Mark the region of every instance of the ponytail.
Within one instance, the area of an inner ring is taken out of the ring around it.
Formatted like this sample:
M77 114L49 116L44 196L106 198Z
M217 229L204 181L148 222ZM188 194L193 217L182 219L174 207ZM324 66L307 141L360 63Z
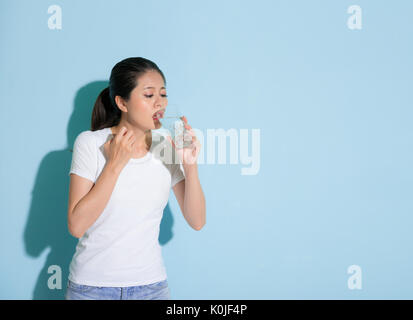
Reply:
M91 127L91 131L94 131L109 127L115 126L120 123L121 117L121 110L117 107L115 107L111 97L109 87L103 89L99 95L96 101L92 112Z

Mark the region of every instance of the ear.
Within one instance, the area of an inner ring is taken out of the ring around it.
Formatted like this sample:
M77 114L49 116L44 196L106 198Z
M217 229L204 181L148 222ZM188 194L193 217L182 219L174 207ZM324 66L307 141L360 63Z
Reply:
M119 109L124 112L128 112L125 101L120 96L116 95L115 98L115 102Z

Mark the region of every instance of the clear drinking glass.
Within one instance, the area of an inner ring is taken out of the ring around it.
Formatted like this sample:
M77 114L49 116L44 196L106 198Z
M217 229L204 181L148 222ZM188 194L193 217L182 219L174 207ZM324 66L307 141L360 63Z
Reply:
M189 147L191 145L192 137L186 130L184 125L184 121L182 120L183 114L180 107L175 104L168 104L165 109L164 116L158 120L161 122L162 127L168 135L170 135L174 142L176 147L180 149Z

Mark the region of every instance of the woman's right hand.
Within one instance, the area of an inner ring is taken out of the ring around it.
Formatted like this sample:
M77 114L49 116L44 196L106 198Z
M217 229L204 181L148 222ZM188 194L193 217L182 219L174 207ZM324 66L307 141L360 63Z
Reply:
M112 166L116 168L120 172L126 165L133 154L133 149L135 141L135 137L132 130L127 130L124 126L120 129L119 133L114 135L114 137L107 141L104 145L104 149L106 157L107 163Z

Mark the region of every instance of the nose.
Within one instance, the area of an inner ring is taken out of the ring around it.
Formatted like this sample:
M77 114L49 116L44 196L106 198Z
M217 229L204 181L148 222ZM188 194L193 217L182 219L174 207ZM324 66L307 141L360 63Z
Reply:
M164 109L164 108L161 102L156 102L155 105L155 109L156 111Z
M161 99L156 99L155 104L155 108L157 108L157 109L162 107Z

